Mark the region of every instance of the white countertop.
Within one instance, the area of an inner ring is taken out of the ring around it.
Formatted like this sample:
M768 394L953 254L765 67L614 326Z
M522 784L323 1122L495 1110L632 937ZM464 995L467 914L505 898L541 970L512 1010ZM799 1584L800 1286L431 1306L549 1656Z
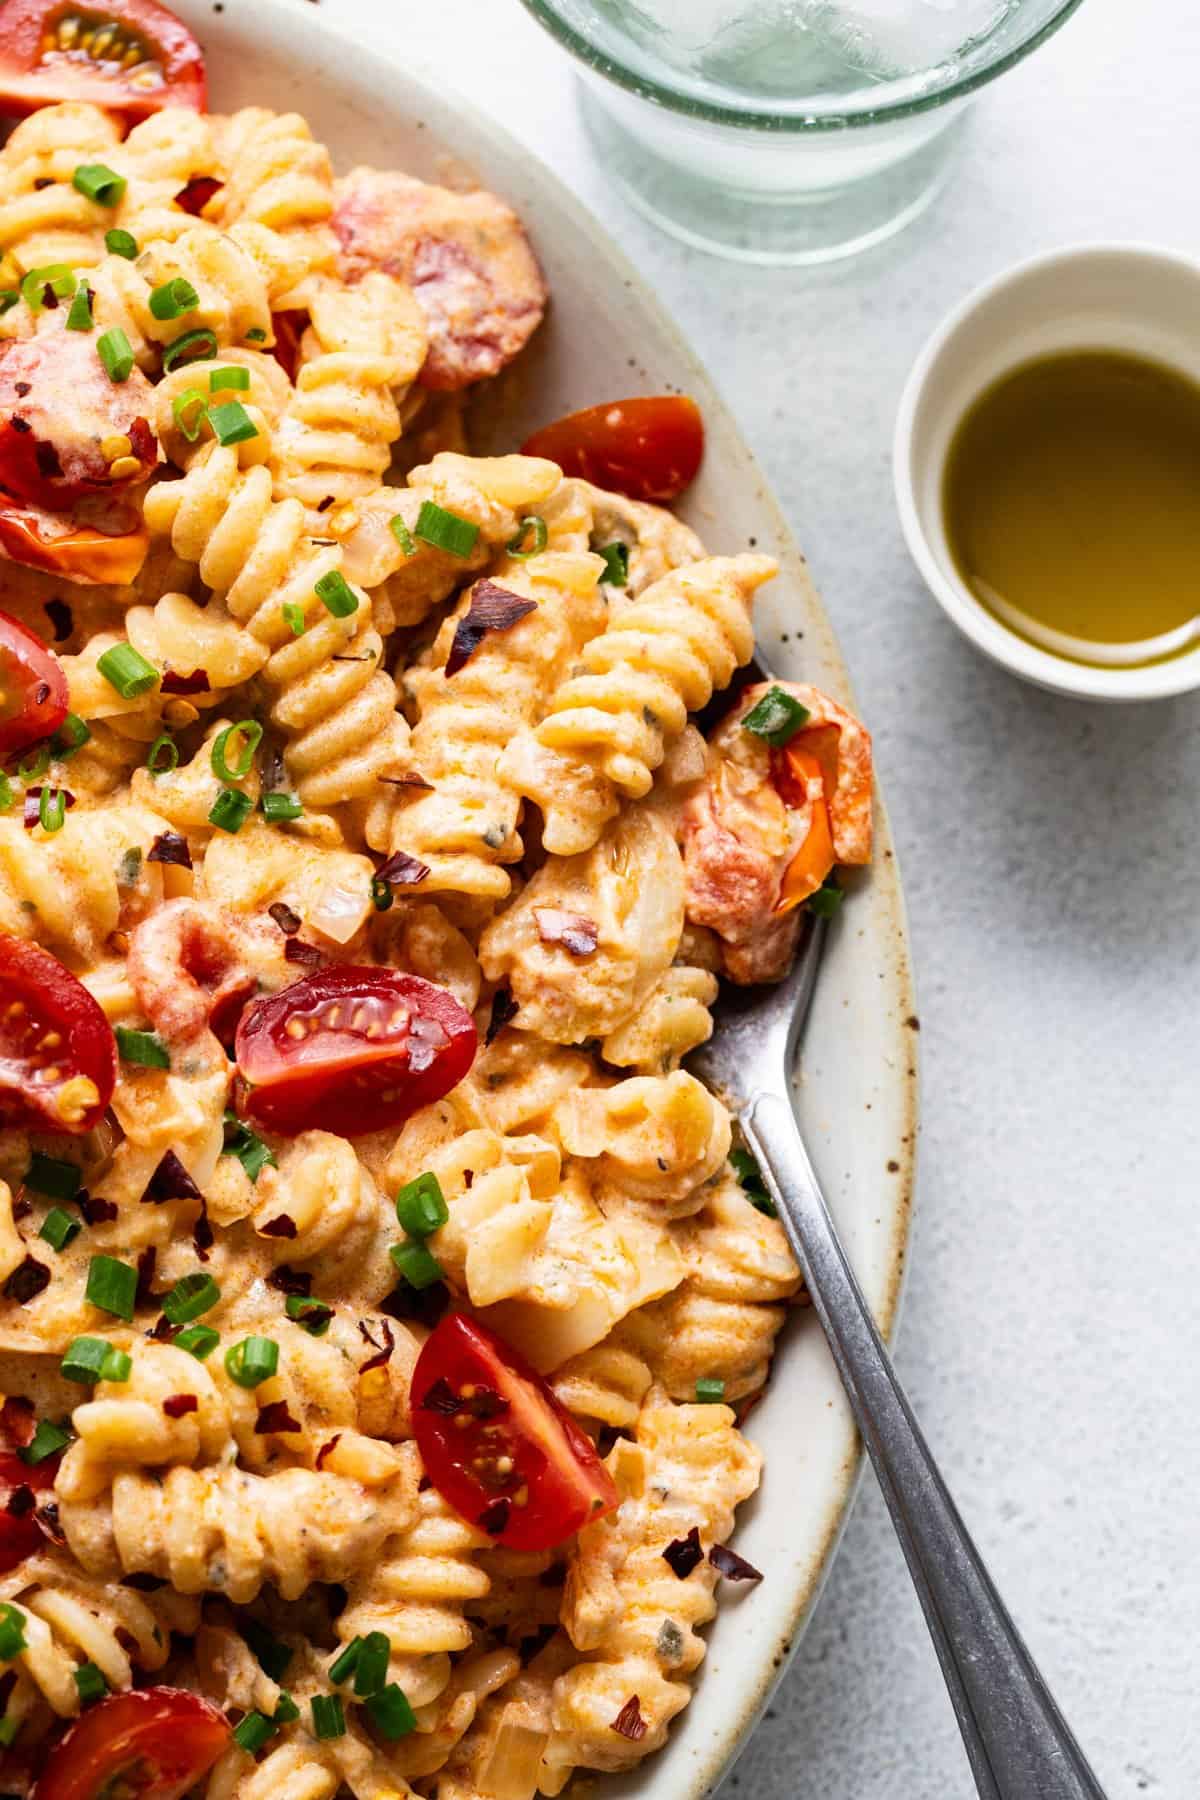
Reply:
M1068 702L1026 689L973 653L928 599L905 554L891 500L888 442L900 385L919 344L945 310L979 280L1042 248L1101 236L1200 249L1200 12L1187 0L1089 0L1055 40L984 95L965 169L924 220L884 249L820 275L743 269L676 246L630 211L593 164L578 124L569 62L513 0L441 0L428 10L391 0L320 0L326 10L447 78L549 161L633 255L711 367L790 515L837 627L875 743L907 885L922 1024L923 1122L915 1245L899 1349L900 1370L982 1551L1113 1800L1193 1795L1200 1756L1200 934L1197 870L1200 703L1195 698L1121 710ZM867 1484L812 1628L732 1783L758 1800L951 1800L972 1790L949 1705L881 1500Z

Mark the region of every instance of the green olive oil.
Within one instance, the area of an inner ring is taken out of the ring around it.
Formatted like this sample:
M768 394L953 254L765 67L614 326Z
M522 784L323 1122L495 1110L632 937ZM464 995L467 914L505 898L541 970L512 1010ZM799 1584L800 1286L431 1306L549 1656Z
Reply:
M942 500L947 542L959 575L983 604L1008 627L1042 648L1083 663L1132 668L1180 654L1200 637L1200 387L1164 365L1125 353L1095 350L1053 355L1018 367L982 393L960 423L947 457Z

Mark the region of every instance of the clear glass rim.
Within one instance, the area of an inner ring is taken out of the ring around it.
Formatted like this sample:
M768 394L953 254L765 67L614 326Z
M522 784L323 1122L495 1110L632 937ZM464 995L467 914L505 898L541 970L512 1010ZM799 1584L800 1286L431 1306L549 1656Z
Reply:
M1001 55L946 84L918 94L869 106L858 106L829 114L804 114L728 106L702 100L667 87L630 68L596 46L562 18L553 0L521 0L527 11L579 60L627 91L673 111L708 122L779 133L810 133L899 120L928 111L970 94L1008 70L1041 45L1083 4L1083 0L1061 0L1061 4L1026 38Z

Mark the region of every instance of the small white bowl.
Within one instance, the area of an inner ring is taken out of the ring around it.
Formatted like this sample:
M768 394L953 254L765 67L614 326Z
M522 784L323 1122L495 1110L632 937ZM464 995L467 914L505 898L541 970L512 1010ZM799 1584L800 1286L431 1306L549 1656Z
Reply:
M942 506L943 471L955 429L980 393L1012 369L1040 356L1083 349L1119 350L1151 358L1200 383L1200 262L1149 246L1113 244L1076 247L1035 257L980 287L946 318L918 356L901 398L894 439L894 485L902 527L913 559L938 603L977 648L1014 673L1054 693L1105 701L1135 701L1177 694L1200 687L1200 644L1168 661L1132 668L1107 668L1076 663L1030 643L1007 628L979 602L957 572L947 543Z

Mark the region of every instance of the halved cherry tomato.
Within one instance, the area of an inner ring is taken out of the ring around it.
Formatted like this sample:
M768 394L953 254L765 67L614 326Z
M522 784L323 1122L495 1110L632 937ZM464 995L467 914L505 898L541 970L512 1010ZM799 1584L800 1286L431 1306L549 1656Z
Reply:
M152 1800L180 1800L216 1762L232 1739L231 1727L219 1708L190 1691L164 1686L110 1695L87 1710L53 1749L33 1789L32 1800Z
M197 40L183 23L155 0L85 0L6 0L0 15L0 108L9 113L25 113L57 101L86 101L138 120L168 105L206 110L206 84L203 55Z
M31 339L13 340L0 351L0 487L11 496L60 513L85 494L115 491L147 478L157 462L158 446L149 419L154 407L153 387L136 366L123 384L110 381L89 333L67 330L64 325Z
M458 1312L447 1315L429 1336L415 1364L411 1389L413 1429L429 1480L459 1514L505 1547L540 1551L554 1546L619 1505L619 1492L590 1440L543 1381L504 1340L483 1325Z
M68 683L60 660L37 636L9 614L0 612L0 755L22 749L53 734L65 718L68 708Z
M784 873L775 912L786 912L803 903L825 883L836 862L826 795L829 791L822 766L816 755L794 740L783 748L772 752L771 761L773 783L786 805L799 810L811 806L811 823L806 837Z
M103 1010L87 989L52 954L26 941L0 934L0 1123L56 1134L82 1135L99 1122L112 1097L117 1071L115 1038Z
M525 454L546 458L558 464L565 474L582 478L635 499L662 502L676 498L696 476L704 453L704 426L699 408L689 396L635 397L588 408L566 416L538 430L521 447Z
M52 1489L61 1456L55 1456L35 1465L28 1465L12 1452L0 1450L0 1574L7 1573L44 1545L45 1539L35 1517L35 1495Z
M79 584L124 586L132 583L140 572L149 548L149 531L127 508L128 524L125 530L111 533L28 504L0 503L0 556L22 565L43 570Z
M238 1111L267 1127L289 1135L312 1127L350 1136L400 1124L419 1108L442 1097L466 1075L474 1058L478 1038L472 1018L448 991L424 979L389 968L344 965L317 971L246 1009L237 1027L235 1051L239 1075Z

